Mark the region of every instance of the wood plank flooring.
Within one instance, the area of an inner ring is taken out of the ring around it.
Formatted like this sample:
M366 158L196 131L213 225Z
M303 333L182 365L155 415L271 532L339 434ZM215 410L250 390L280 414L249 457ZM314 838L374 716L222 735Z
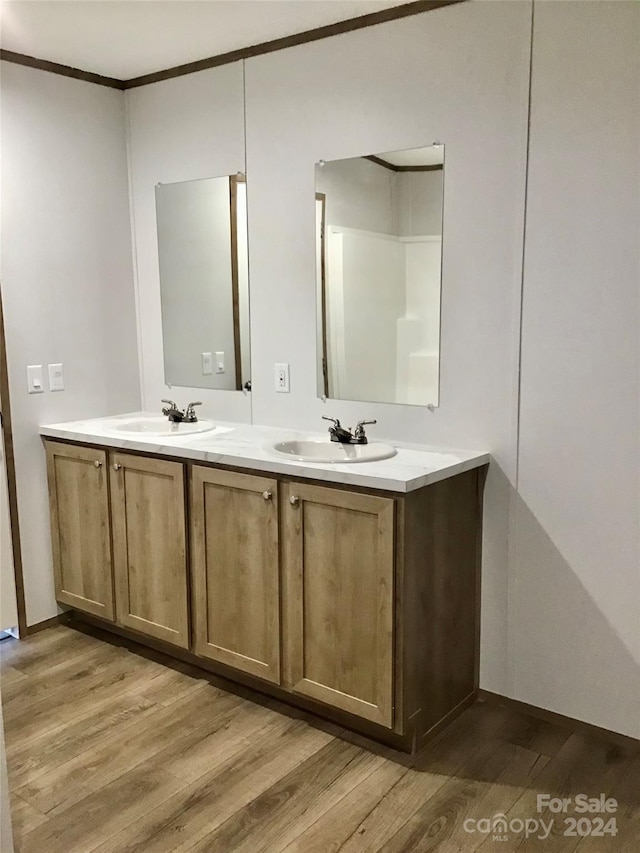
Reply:
M242 689L180 662L168 669L154 653L132 650L115 639L109 643L63 625L22 640L0 642L0 672L16 853L317 853L466 853L470 851L637 852L640 848L640 755L622 747L481 701L469 709L419 755L409 757ZM564 815L557 816L548 838L525 837L517 822L553 816L537 813L537 793L569 798L580 792L593 798L603 793L618 800L617 836L565 836ZM469 826L500 813L517 823L503 841Z

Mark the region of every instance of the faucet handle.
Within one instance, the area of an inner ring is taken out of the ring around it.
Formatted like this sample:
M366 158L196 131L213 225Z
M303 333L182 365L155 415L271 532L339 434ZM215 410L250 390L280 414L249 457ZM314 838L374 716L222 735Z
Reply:
M367 420L359 421L356 425L354 432L354 438L364 440L363 443L366 443L366 435L364 427L368 425L372 425L377 423L377 420L373 419L374 420Z
M192 422L196 422L197 418L195 414L194 407L202 405L202 401L196 401L188 404L185 413L185 421Z
M163 415L170 417L180 415L182 414L174 401L167 399L162 399L161 402L168 405L161 410Z
M322 419L332 422L336 428L340 428L341 426L339 419L335 419L330 417L324 416L322 416Z

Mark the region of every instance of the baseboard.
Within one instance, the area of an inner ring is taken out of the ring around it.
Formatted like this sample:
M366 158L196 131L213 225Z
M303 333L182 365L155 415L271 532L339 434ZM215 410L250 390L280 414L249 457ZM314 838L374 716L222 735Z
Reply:
M424 746L435 738L458 716L469 707L474 704L478 697L478 692L475 690L470 693L454 707L440 720L420 736L419 741L418 749L422 749Z
M22 636L30 636L37 633L54 626L67 623L70 618L70 612L64 612L41 622L28 626Z
M536 706L500 695L486 690L479 689L479 698L488 702L504 706L520 712L546 721L564 728L569 728L575 731L580 731L595 737L606 740L626 748L630 748L634 751L640 751L640 739L629 736Z

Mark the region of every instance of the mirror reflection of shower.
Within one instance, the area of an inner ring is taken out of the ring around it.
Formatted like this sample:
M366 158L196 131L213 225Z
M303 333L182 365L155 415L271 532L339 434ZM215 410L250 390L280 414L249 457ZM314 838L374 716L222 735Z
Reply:
M444 145L436 143L427 147L317 163L316 168L316 266L317 288L318 392L321 397L427 406L438 405L439 395L441 275L444 163Z

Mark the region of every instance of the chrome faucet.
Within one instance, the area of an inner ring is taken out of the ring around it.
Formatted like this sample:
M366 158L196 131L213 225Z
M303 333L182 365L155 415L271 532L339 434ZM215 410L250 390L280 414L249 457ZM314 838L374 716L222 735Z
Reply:
M162 414L168 417L169 421L176 423L181 422L184 418L184 413L179 409L174 401L166 399L162 399L161 402L168 404L166 407L162 408Z
M197 401L188 404L183 419L184 423L195 423L198 419L194 411L194 407L203 405L201 401Z
M169 421L173 423L195 423L198 419L195 413L194 407L203 404L199 401L189 403L185 411L180 410L174 401L166 399L160 401L168 405L162 409L162 414L168 417Z
M374 419L370 420L359 421L356 425L354 433L354 437L355 443L360 444L364 444L368 443L368 439L365 432L364 427L368 425L375 425L378 421Z
M332 441L348 444L367 444L368 442L364 427L367 425L377 424L377 420L361 421L358 422L354 431L343 427L338 419L322 416L323 419L332 422L333 426L329 427L329 433Z

